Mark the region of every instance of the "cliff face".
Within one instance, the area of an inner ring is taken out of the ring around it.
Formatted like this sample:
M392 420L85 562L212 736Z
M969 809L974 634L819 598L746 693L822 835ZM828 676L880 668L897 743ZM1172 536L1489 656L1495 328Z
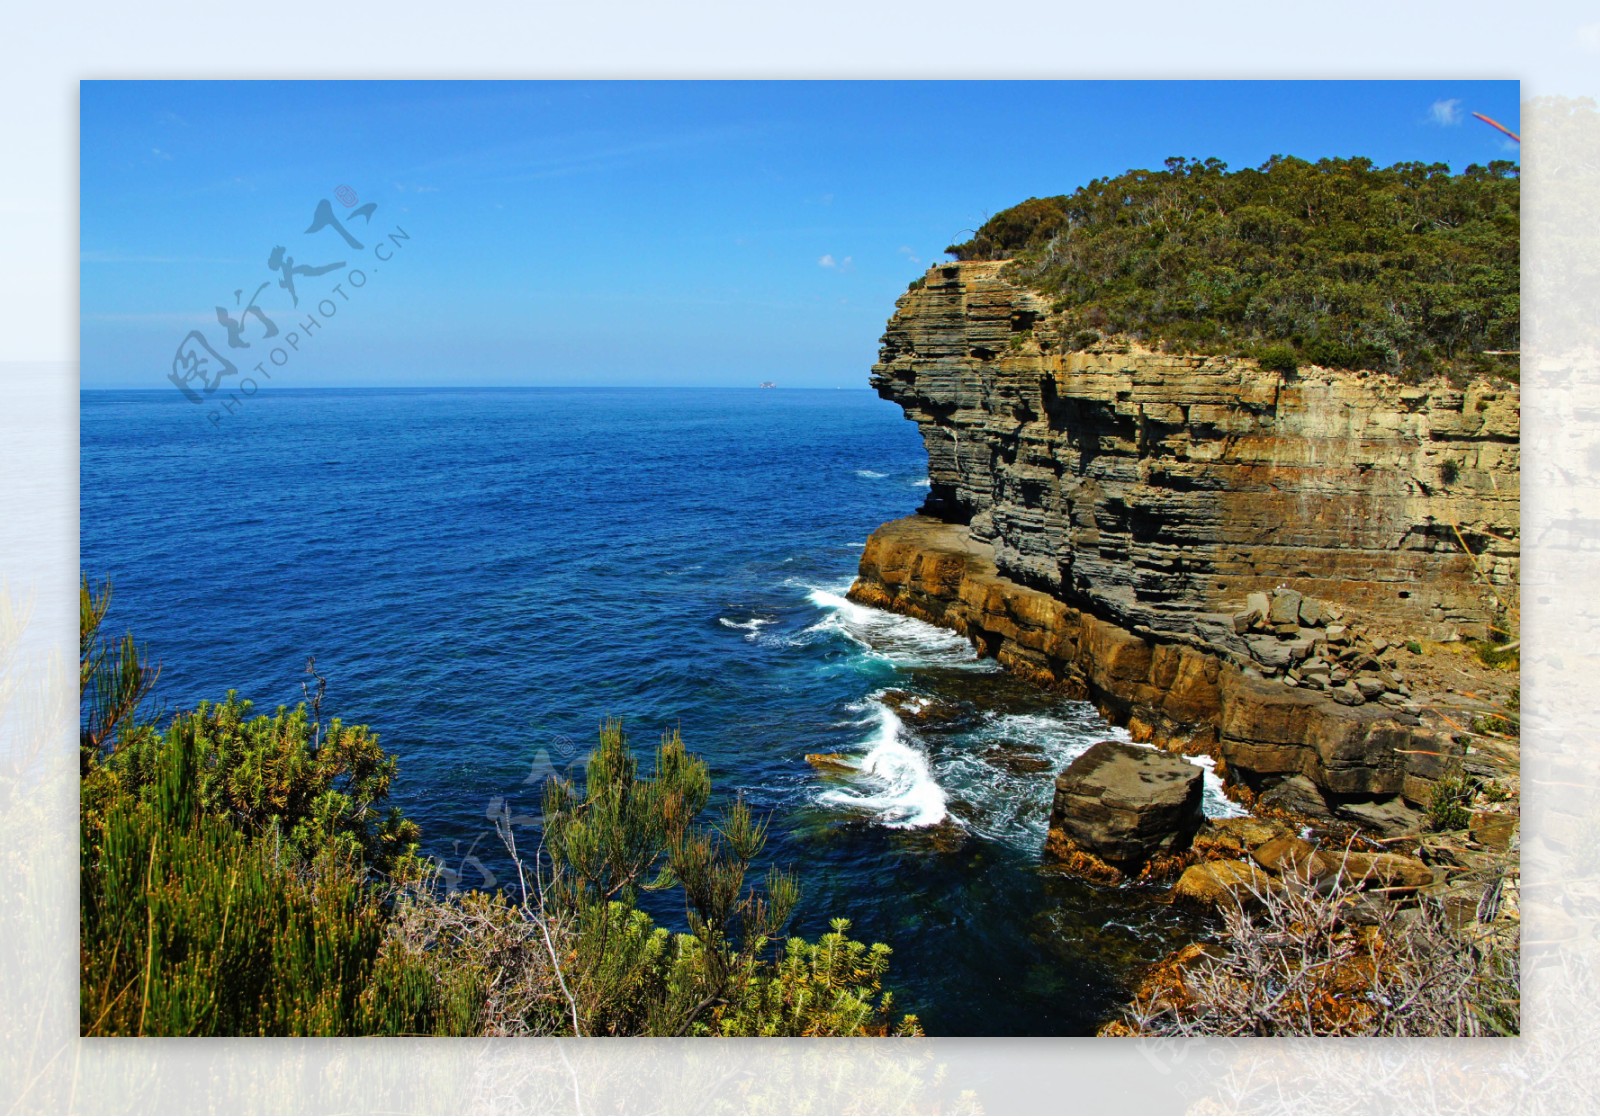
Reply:
M1072 351L1052 327L1044 300L999 278L1000 263L972 262L931 268L921 286L905 295L888 327L871 383L919 424L928 450L931 488L927 512L969 523L976 538L991 543L1002 574L1085 604L1127 626L1192 637L1241 656L1247 651L1231 620L1251 592L1285 584L1434 639L1483 634L1500 598L1516 587L1518 567L1519 394L1488 385L1406 387L1382 375L1308 370L1290 375L1261 369L1252 361L1102 350Z
M1417 803L1459 748L1411 695L1387 640L1353 638L1366 629L1403 640L1480 636L1515 600L1518 569L1519 394L1490 384L1405 386L1383 375L1309 369L1289 374L1260 369L1254 361L1070 346L1052 324L1047 302L1001 278L999 262L938 265L897 304L871 382L919 425L928 451L931 491L922 515L883 526L868 544L852 597L957 628L1012 669L1087 696L1141 739L1218 754L1242 778L1305 775L1330 795L1404 795ZM1263 597L1281 586L1305 597L1306 609L1282 608L1295 594Z

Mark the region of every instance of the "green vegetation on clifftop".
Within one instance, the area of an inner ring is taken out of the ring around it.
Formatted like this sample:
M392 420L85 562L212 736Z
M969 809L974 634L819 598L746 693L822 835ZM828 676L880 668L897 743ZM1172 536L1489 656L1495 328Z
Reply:
M1493 353L1519 349L1519 172L1514 163L1498 161L1453 175L1444 164L1402 163L1379 169L1367 158L1305 160L1275 156L1259 168L1230 171L1218 160L1169 159L1160 171L1137 170L1091 182L1068 195L1030 199L994 215L968 240L946 249L958 259L1012 259L1015 278L1053 297L1068 335L1087 345L1103 335L1121 335L1186 351L1258 357L1288 371L1300 363L1383 370L1417 381L1435 373L1517 375L1517 359Z

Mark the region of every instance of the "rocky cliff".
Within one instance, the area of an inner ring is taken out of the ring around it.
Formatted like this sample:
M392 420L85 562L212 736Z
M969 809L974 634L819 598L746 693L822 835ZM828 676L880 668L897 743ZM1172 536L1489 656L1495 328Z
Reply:
M1421 802L1443 759L1460 749L1403 677L1395 642L1483 636L1515 612L1518 569L1519 393L1502 383L1406 385L1384 374L1310 369L1273 372L1248 359L1172 355L1060 332L1043 298L1006 280L998 261L937 265L900 300L872 374L873 385L919 425L928 451L931 491L921 516L883 526L865 550L853 597L955 626L1014 669L1089 696L1141 738L1214 752L1247 781L1301 773L1331 795L1405 795Z

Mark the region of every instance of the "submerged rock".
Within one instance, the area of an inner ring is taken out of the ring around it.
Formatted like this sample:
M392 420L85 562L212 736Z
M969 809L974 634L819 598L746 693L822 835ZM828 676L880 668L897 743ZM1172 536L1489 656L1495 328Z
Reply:
M1049 758L1033 746L1011 742L999 742L987 749L983 755L984 761L1005 771L1020 775L1030 775L1050 771L1055 765Z
M969 715L970 710L962 703L912 693L904 690L894 689L883 692L881 699L884 705L905 721L919 725L937 724L959 720Z
M836 753L810 753L805 755L806 762L822 773L839 775L856 773L861 769L858 759Z

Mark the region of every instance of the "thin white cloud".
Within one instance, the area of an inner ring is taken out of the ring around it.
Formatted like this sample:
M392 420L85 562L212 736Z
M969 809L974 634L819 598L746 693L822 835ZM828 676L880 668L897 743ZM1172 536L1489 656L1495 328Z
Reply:
M923 262L910 246L903 245L899 247L898 252L909 260L914 265L919 265Z
M1578 41L1581 49L1588 53L1600 54L1600 23L1593 23L1579 27L1577 34Z
M1461 102L1458 98L1436 100L1431 106L1429 112L1431 122L1442 126L1459 125L1462 121Z
M817 260L818 266L828 269L837 267L837 262L832 254L825 254Z

